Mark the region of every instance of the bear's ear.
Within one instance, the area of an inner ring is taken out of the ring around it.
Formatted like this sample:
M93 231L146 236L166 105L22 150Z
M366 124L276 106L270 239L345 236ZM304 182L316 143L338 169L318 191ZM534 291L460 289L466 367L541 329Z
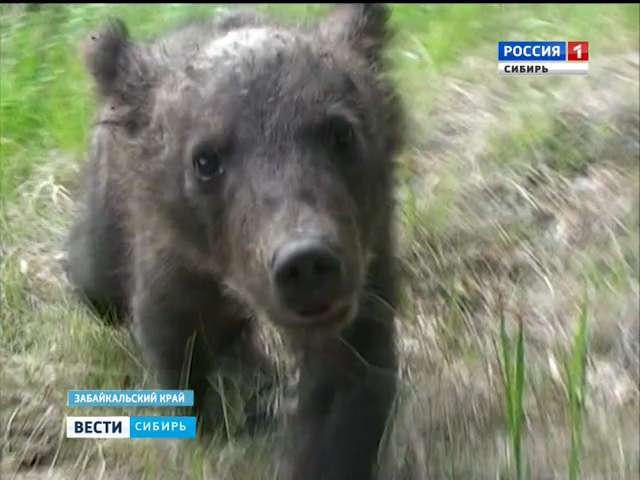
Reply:
M391 13L389 8L386 4L368 3L364 4L336 4L327 18L323 19L322 26L323 30L329 34L332 40L341 43L345 42L349 46L362 55L373 65L379 62L383 50L391 38L391 31L388 24Z
M121 19L114 18L109 20L103 28L89 35L82 44L81 51L85 66L93 78L98 94L104 98L123 103L128 103L135 94L135 90L139 89L145 83L145 75L147 70L140 56L136 54L136 46L130 41L127 27Z

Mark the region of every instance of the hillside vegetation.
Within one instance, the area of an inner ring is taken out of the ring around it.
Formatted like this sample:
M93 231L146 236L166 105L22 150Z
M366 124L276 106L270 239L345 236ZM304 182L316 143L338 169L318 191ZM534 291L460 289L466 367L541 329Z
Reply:
M396 408L380 457L382 479L636 479L640 465L639 194L639 5L578 5L397 5L393 6L393 20L400 32L393 45L395 73L411 115L411 142L398 167L399 254L404 275L402 308L397 312L402 381ZM135 38L158 32L187 17L213 13L222 6L177 4L151 5L43 5L31 13L21 4L0 6L0 276L0 415L3 479L240 480L275 478L279 432L249 439L231 434L206 446L190 440L82 440L65 438L65 415L150 413L154 410L67 408L66 391L79 388L149 388L153 385L130 338L95 321L71 293L58 264L78 191L80 170L93 103L87 78L76 53L79 39L110 15L123 17ZM496 42L500 40L586 40L590 42L590 75L578 77L500 77L496 69ZM262 5L276 15L294 19L323 11L322 5ZM289 376L291 372L277 335L265 325L265 339Z

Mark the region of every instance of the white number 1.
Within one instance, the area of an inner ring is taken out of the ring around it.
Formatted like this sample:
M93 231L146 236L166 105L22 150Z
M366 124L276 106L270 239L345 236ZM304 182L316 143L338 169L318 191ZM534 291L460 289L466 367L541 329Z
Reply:
M577 52L577 59L581 59L581 45L579 44L573 47L573 49L574 52Z

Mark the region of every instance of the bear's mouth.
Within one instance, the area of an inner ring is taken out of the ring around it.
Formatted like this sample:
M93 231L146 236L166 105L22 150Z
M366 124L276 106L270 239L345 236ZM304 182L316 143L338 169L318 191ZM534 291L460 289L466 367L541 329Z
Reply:
M344 302L333 304L321 304L315 307L296 312L294 315L279 319L278 323L288 328L332 327L337 325L349 323L355 315L357 302L350 301L346 303Z
M308 308L297 311L298 315L303 318L307 318L320 317L328 313L331 309L331 304L320 304Z

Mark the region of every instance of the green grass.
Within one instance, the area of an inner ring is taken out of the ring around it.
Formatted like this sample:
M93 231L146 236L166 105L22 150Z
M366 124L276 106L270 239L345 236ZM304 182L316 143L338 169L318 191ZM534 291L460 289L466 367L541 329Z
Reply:
M640 275L638 143L638 55L640 10L638 4L485 4L394 4L392 20L399 32L392 48L395 75L411 115L411 144L399 162L399 247L405 282L399 320L399 347L402 376L397 412L380 456L382 479L394 479L579 478L637 478L639 413L638 279ZM122 16L135 38L160 32L185 19L215 13L218 6L189 4L44 5L38 13L25 14L21 5L0 5L0 425L4 425L1 477L21 479L26 472L63 479L250 479L275 478L278 436L247 440L233 435L236 414L228 409L227 435L206 446L195 442L66 440L60 428L65 415L88 413L64 406L68 388L143 388L151 385L137 349L125 334L102 327L71 296L57 262L72 213L93 105L88 78L76 53L79 39L110 16ZM497 40L586 40L590 42L590 75L586 77L498 77L495 64ZM291 19L325 13L327 5L266 5L258 7ZM277 335L266 336L286 375L289 371ZM590 294L588 311L581 295L585 273ZM575 305L582 305L574 332Z
M515 465L515 480L526 480L526 467L523 463L522 450L522 434L524 414L522 401L523 397L525 374L524 343L524 336L522 322L518 323L518 331L515 349L507 333L504 315L500 315L500 358L501 376L504 389L505 403L505 417Z
M522 453L523 422L525 414L523 403L523 394L525 386L525 366L524 331L522 321L518 322L517 336L515 341L508 336L504 313L501 311L499 328L500 348L498 353L501 379L504 390L505 408L505 420L513 458L515 474L513 478L517 480L524 480L530 477ZM587 332L588 304L585 296L580 308L576 330L573 335L569 351L564 362L568 417L568 428L570 432L570 449L568 461L568 480L575 480L579 478L583 436L582 429L584 418L584 404L586 396L587 354Z
M571 446L569 462L569 480L578 480L580 471L580 461L582 453L582 430L584 410L584 404L586 396L587 353L587 330L588 306L586 298L580 309L577 328L573 337L570 353L565 364L569 417L569 423L571 431Z

